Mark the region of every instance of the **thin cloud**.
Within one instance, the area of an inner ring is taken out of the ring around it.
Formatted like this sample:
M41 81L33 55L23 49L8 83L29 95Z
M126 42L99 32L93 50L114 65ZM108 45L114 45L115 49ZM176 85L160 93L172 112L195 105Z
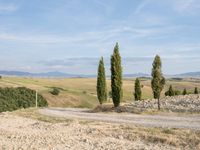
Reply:
M143 0L136 8L134 12L134 14L137 14L141 13L142 10L149 4L150 0Z
M182 13L186 12L189 13L193 13L198 9L200 8L199 1L197 0L177 0L172 4L174 4L174 8L177 12Z
M77 35L71 36L61 36L53 34L38 34L40 35L34 34L27 34L29 33L24 34L0 33L0 38L1 40L17 42L34 43L45 44L49 44L68 43L86 42L90 41L89 42L93 41L96 42L101 42L109 40L111 40L116 37L120 35L120 36L124 34L131 34L131 37L145 37L152 36L162 31L160 28L144 28L124 27L119 27L117 28L104 30L102 31L96 31L81 33Z
M0 12L13 12L19 9L18 8L16 5L10 4L0 4Z

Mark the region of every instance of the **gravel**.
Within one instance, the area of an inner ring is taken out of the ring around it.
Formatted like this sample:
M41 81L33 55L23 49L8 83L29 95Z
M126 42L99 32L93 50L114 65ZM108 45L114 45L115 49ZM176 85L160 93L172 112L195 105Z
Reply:
M177 149L176 148L167 144L161 143L156 143L146 142L139 138L132 140L128 137L133 137L136 135L130 135L130 133L124 133L120 126L115 126L111 124L99 123L87 124L81 123L75 120L71 122L61 123L51 123L30 119L5 114L0 116L0 149L5 150L52 150L108 150L112 149L119 150L128 150L141 149L146 150L153 149L160 150L164 149L169 150Z
M192 95L192 94L190 95L169 97L165 97L160 100L161 104L161 108L167 110L169 110L173 112L185 112L200 113L200 95ZM153 99L153 100L148 99L150 100L140 101L135 101L131 104L128 104L127 107L137 108L146 109L156 109L157 107L157 100Z

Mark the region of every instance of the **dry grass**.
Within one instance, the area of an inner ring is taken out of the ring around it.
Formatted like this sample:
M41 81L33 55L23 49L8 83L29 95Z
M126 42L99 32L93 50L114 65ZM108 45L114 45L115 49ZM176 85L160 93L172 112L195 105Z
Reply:
M58 118L49 116L41 115L38 111L38 109L34 108L28 108L30 109L25 109L17 110L13 112L9 112L9 114L14 115L20 116L21 117L30 118L41 121L52 123L68 122L72 121L72 120L60 117Z
M49 106L56 107L86 107L91 108L95 107L98 103L96 95L96 79L92 78L67 78L63 79L41 78L35 78L15 77L3 77L0 81L0 86L3 87L15 87L24 86L32 89L37 90L48 100ZM179 89L177 90L182 90L186 87L189 91L193 91L194 87L199 87L200 89L199 79L197 83L197 81L186 79L188 80L179 81L173 80L167 81L167 84L165 90L167 90L169 85L172 84L174 88ZM123 102L129 102L133 100L134 79L125 79L123 83L124 95ZM142 98L145 99L152 98L152 93L151 89L150 80L144 79L143 79L141 83L143 86L143 94ZM53 88L51 87L57 87L62 88L61 92L59 96L54 96L48 92ZM108 91L110 91L110 80L107 80L108 87ZM164 91L162 94L164 95Z
M113 129L106 129L108 130L112 130L114 138L115 137L119 136L118 133L119 135L118 129L122 129L123 134L122 132L123 139L129 140L131 141L135 141L139 139L144 141L148 143L152 143L157 144L161 143L162 144L170 145L170 146L182 149L190 149L195 150L200 149L200 131L189 130L183 129L157 128L148 128L135 126L121 125L120 126L120 127L116 125L116 126L113 127Z

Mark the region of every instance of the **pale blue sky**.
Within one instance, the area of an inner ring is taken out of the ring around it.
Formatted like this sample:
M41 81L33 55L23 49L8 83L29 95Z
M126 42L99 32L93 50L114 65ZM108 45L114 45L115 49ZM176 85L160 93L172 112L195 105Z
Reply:
M191 71L200 71L200 0L0 0L0 70L13 70L33 72L59 71L67 73L95 74L99 57L104 55L106 62L106 68L109 73L109 60L116 42L119 42L120 48L120 52L123 58L123 63L124 73L135 73L139 72L150 73L151 69L151 64L155 55L159 54L163 61L163 72L167 74L173 74Z

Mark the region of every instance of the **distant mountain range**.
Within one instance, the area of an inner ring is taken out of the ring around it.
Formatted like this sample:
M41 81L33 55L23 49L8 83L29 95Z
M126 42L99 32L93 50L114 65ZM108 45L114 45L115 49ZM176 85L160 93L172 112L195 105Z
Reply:
M17 76L32 77L78 77L78 75L72 74L68 74L60 72L54 72L38 73L23 72L21 71L0 71L0 75L13 76Z
M180 77L200 77L200 72L186 72L188 73L184 73L175 75L175 76Z
M96 75L92 75L76 74L69 74L61 72L56 72L58 71L53 72L39 73L34 73L18 71L7 71L1 70L0 73L0 75L5 76L15 76L32 77L53 77L51 78L55 77L59 78L64 77L70 77L74 78L79 77L85 78L96 77ZM200 77L200 72L190 72L186 73L173 75L165 75L168 77ZM123 76L127 78L136 77L150 77L150 74L141 73L138 73L134 74L124 74Z

